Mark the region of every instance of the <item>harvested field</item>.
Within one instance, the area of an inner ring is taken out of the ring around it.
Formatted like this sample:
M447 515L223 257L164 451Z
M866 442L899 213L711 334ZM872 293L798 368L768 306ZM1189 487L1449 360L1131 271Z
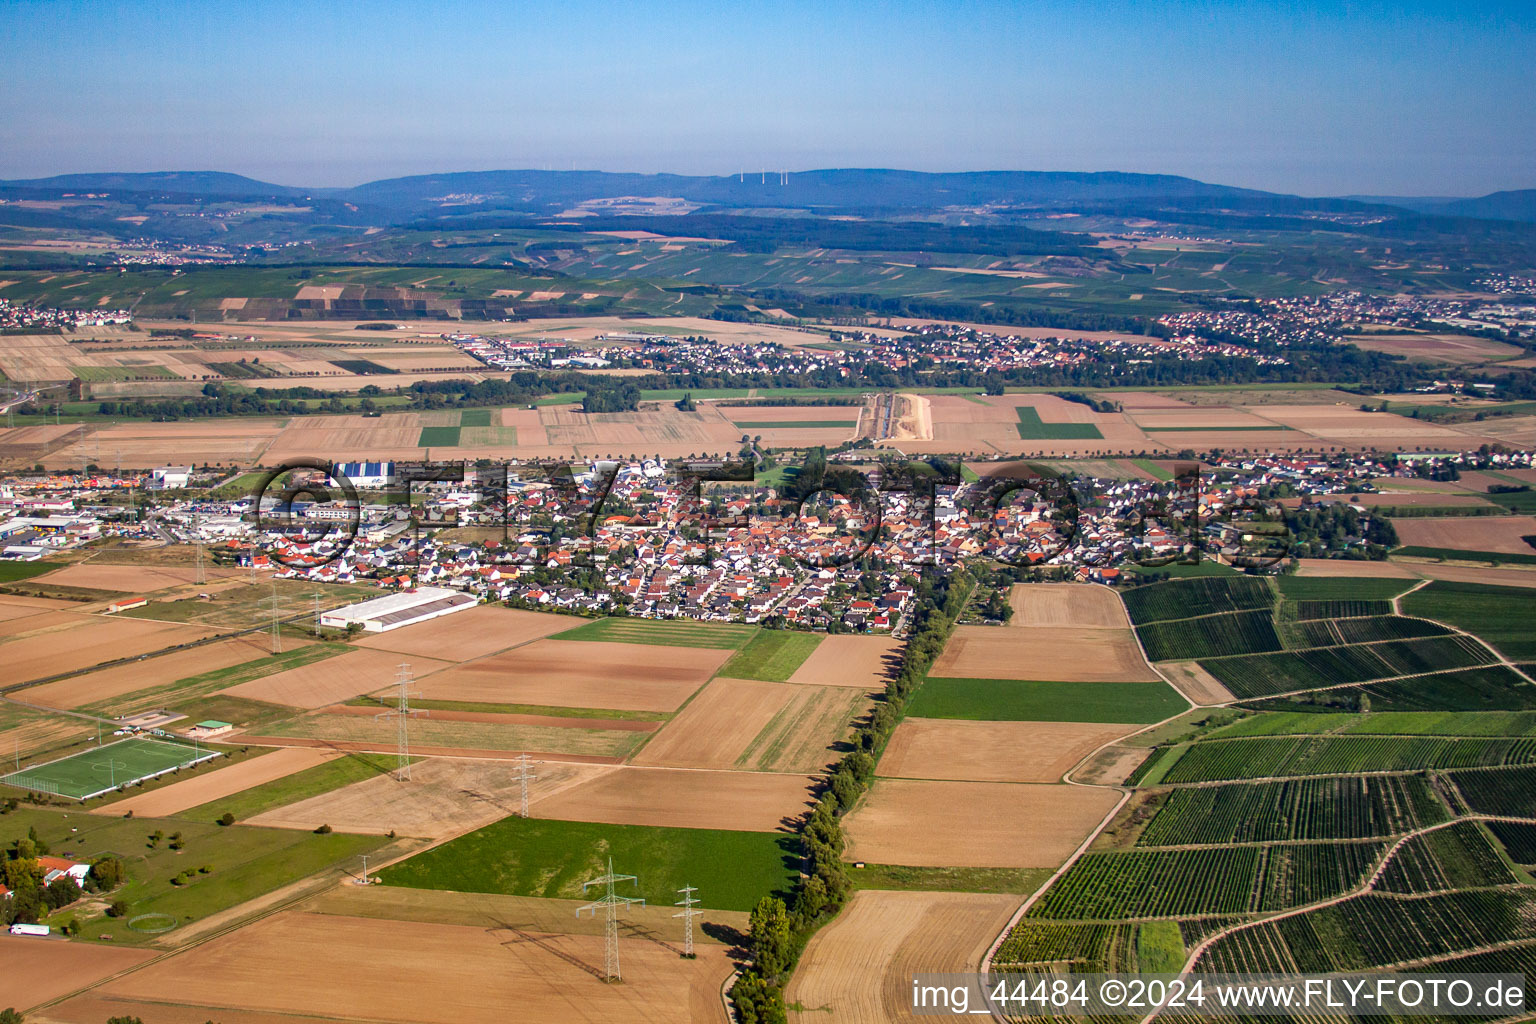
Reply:
M1048 668L1053 679L1065 682L1111 682L1160 681L1160 677L1146 664L1132 630L1097 627L1037 626L1012 628L961 626L954 631L944 651L929 672L935 677L1025 679L1041 675Z
M1418 574L1432 579L1507 586L1536 587L1536 570L1523 569L1446 565L1427 563L1412 563L1412 567Z
M1399 447L1429 442L1451 444L1457 447L1477 447L1467 433L1392 413L1362 412L1356 406L1343 404L1331 405L1316 404L1244 406L1264 418L1331 442L1370 447L1379 446Z
M1410 546L1515 554L1536 555L1536 546L1527 543L1521 538L1536 535L1536 516L1502 516L1498 517L1449 517L1399 518L1392 521L1402 544Z
M18 682L87 669L105 662L153 651L213 635L215 631L203 628L125 618L90 616L77 623L65 625L59 629L11 640L0 646L0 657L6 664L8 682Z
M1350 336L1349 343L1363 350L1401 355L1411 359L1418 359L1455 364L1464 364L1509 359L1520 355L1523 350L1515 346L1492 340L1468 335L1445 333L1421 334L1389 334L1366 333Z
M1176 410L1138 411L1133 414L1134 424L1146 431L1172 430L1189 431L1201 427L1210 427L1214 433L1226 428L1276 429L1277 424L1247 411L1227 409L1186 408Z
M568 617L504 608L498 605L483 605L444 617L367 637L356 642L357 646L455 662L462 662L575 627L582 621Z
M810 805L809 788L814 779L803 775L634 767L620 767L552 796L539 796L531 807L532 816L567 820L747 831L777 831L786 820L802 814Z
M912 976L924 972L977 972L993 936L1004 928L1022 897L1001 894L864 891L856 892L838 919L812 936L786 994L786 1002L805 1009L788 1011L791 1024L878 1024L921 1020L910 1011Z
M4 934L0 936L0 963L4 963L6 984L0 1002L23 1011L35 1005L92 984L117 972L131 968L153 957L152 951L78 943L39 940L32 937L17 937Z
M1171 684L1193 703L1200 705L1208 705L1230 703L1236 700L1235 696L1196 661L1174 661L1161 664L1161 668Z
M571 406L544 406L539 409L540 421L550 445L561 446L580 455L665 452L669 446L688 446L690 451L729 452L735 449L742 432L714 406L701 403L696 412L678 411L669 401L656 405L644 404L638 412L586 414Z
M25 700L55 708L74 708L165 685L206 672L227 668L267 656L270 650L269 641L251 635L212 643L98 671L28 689L25 693Z
M205 419L160 423L136 421L112 424L95 430L87 437L51 454L42 461L49 467L78 467L83 461L106 461L109 452L114 463L120 459L123 466L158 466L173 456L183 463L251 466L260 462L286 421L279 419L240 417L229 419Z
M592 721L594 728L572 728L562 724L531 725L506 721L507 715L494 722L439 721L427 713L413 720L410 731L412 749L425 753L433 749L449 752L474 751L510 753L543 751L604 758L623 758L639 744L643 733L605 728L602 721ZM377 718L377 713L349 714L316 713L263 728L272 737L319 741L345 749L388 751L396 749L397 726L393 720ZM273 745L284 745L279 738Z
M512 923L526 931L601 935L603 920L589 915L579 918L574 915L572 902L559 899L491 893L409 888L395 885L355 886L340 886L315 897L305 905L306 912L401 921L474 926L492 928ZM678 925L670 916L674 908L669 904L631 908L626 919L648 932L671 936ZM745 933L748 923L748 913L708 909L704 921L720 923ZM695 944L721 942L695 925Z
M221 692L228 695L307 709L319 708L378 690L395 679L400 664L408 664L414 678L420 678L445 667L448 663L415 657L407 662L405 656L390 651L354 650L333 658L234 686Z
M920 866L1054 868L1067 858L1118 801L1117 792L1058 785L879 779L844 823L849 842L845 858L873 863Z
M1369 508L1389 508L1399 506L1428 507L1473 507L1488 508L1493 504L1482 495L1467 493L1444 493L1419 490L1401 490L1391 492L1338 496L1342 500ZM1285 498L1280 500L1281 504L1294 508L1300 505L1300 499Z
M862 720L870 711L881 691L866 692L846 687L793 686L795 692L791 699L750 743L736 762L740 767L761 771L813 772L822 770L848 750L842 744L847 740L856 720Z
M1096 748L1139 729L1141 725L1095 724L1064 722L994 722L906 718L895 730L876 771L881 777L989 782L1053 783Z
M46 611L24 616L0 620L0 641L9 637L19 637L34 633L54 631L87 621L94 621L94 617L88 612L81 610L84 606L76 602L59 601L55 603L72 610Z
M116 565L90 561L65 567L37 578L38 583L138 594L147 593L193 583L196 577L195 569L190 566L185 567L156 565ZM205 572L211 582L220 577L236 576L235 570L211 568Z
M1015 613L1007 625L1012 628L1042 626L1102 627L1128 629L1131 624L1119 596L1108 587L1082 584L1015 584L1010 588L1009 601Z
M624 985L602 985L603 941L600 935L539 933L515 925L486 928L284 912L117 980L92 995L110 999L118 1013L135 1013L161 1024L159 1009L169 1003L195 1007L193 1018L245 1022L227 1011L266 1011L304 1019L325 1018L418 1024L505 1024L511 1006L519 1019L534 1021L675 1024L678 1020L725 1021L718 991L732 968L722 947L703 943L691 962L658 941L630 940L624 946ZM67 1003L56 1012L64 1022L99 1021L100 1005L84 999L78 1012Z
M284 748L145 793L133 796L93 809L91 813L120 816L130 811L137 816L166 817L318 765L339 755L323 748Z
M384 774L248 818L248 824L309 830L325 823L342 832L382 834L394 829L400 835L440 838L456 835L519 812L520 784L513 780L510 762L486 759L426 758L413 763L409 783ZM616 769L606 766L541 760L535 768L538 778L530 792L539 799L552 798L565 790Z
M678 715L666 723L630 761L634 764L645 765L728 769L734 767L747 746L785 707L800 688L781 683L716 677Z
M839 634L824 637L816 649L790 677L789 682L797 684L883 688L886 679L899 668L904 644L888 636L859 636Z
M1333 559L1304 559L1297 559L1297 575L1304 577L1337 578L1344 577L1387 578L1413 578L1415 574L1399 564L1386 561L1368 561Z
M424 696L437 699L644 711L674 711L726 661L732 651L718 649L646 646L641 657L633 644L605 642L571 642L547 638L514 650L447 669L426 680L421 688Z

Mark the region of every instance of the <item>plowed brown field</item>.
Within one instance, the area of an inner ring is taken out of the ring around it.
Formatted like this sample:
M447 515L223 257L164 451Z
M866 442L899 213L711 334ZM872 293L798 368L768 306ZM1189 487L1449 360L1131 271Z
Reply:
M229 695L308 709L318 708L382 689L394 681L400 665L408 664L413 677L418 679L447 666L446 662L383 651L365 649L353 651L232 687L221 692Z
M1098 627L1034 626L1015 628L964 626L957 628L930 673L935 677L1019 679L1038 679L1044 674L1057 681L1080 682L1158 681L1160 677L1146 664L1131 630Z
M995 722L907 718L897 728L878 765L878 774L883 777L967 781L1053 783L1095 748L1141 728L1136 725L1094 724L1062 722Z
M17 937L0 933L0 963L4 964L4 987L0 991L0 1002L23 1011L41 1002L58 997L152 958L151 951L69 942L41 940L35 937Z
M220 641L51 683L28 689L25 696L28 701L58 708L73 708L167 684L202 673L230 667L260 658L271 653L267 642L248 636Z
M878 1024L924 1020L911 1013L911 987L914 974L933 972L976 972L992 938L1004 927L1023 897L991 894L867 891L858 891L837 919L812 937L786 993L786 1002L804 1009L789 1011L791 1024Z
M583 619L504 608L496 605L483 605L436 619L357 640L357 646L456 662L465 661L579 626Z
M790 678L790 682L800 684L883 688L887 677L894 674L899 668L903 644L887 636L858 636L839 634L826 636Z
M128 1012L159 1022L158 1008L166 1003L195 1007L203 1019L233 1020L226 1009L405 1024L504 1024L509 1020L618 1024L725 1020L718 993L731 968L722 946L699 945L697 960L689 961L657 942L630 940L623 947L624 984L608 985L598 979L604 959L601 936L536 933L515 928L485 928L284 912L112 982L100 991ZM98 1021L99 1004L75 1014L67 1003L57 1012L64 1021Z
M878 779L862 802L846 820L848 839L847 859L882 864L922 866L1054 868L1069 856L1118 801L1117 792L1059 785Z
M343 832L382 834L392 830L402 835L436 838L457 835L520 811L520 783L513 780L511 762L481 759L432 758L413 763L410 782L403 782L390 775L381 775L251 817L250 824L310 830L326 823ZM553 797L569 788L616 769L612 767L542 760L536 764L537 781L532 784L531 795L540 799Z
M620 767L552 796L541 796L530 808L534 817L581 821L749 831L775 831L788 819L800 816L809 806L809 776L744 772L632 767Z
M421 691L428 698L624 710L668 711L676 709L722 665L733 651L602 642L574 642L546 639L497 655L487 657L437 673L422 684Z
M1131 625L1123 604L1115 592L1104 586L1079 584L1069 585L1051 583L1047 584L1016 584L1010 588L1009 601L1015 613L1008 623L1009 627L1048 626L1102 627L1128 629Z

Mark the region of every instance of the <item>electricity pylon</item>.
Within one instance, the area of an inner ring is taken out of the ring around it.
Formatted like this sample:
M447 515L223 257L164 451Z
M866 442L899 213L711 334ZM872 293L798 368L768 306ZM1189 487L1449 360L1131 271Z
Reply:
M615 892L615 884L619 882L638 882L636 876L614 874L610 856L606 874L583 884L583 892L594 886L605 886L605 895L600 899L577 908L578 918L584 912L591 912L595 918L598 908L602 908L605 914L605 979L611 982L621 980L618 940L617 917L619 911L634 904L645 905L645 899L619 896Z
M694 958L693 925L693 918L702 914L702 910L696 909L696 905L701 902L692 895L698 890L694 887L686 886L676 891L684 897L674 904L685 909L671 915L675 918L680 917L685 921L684 951L683 956L691 959Z

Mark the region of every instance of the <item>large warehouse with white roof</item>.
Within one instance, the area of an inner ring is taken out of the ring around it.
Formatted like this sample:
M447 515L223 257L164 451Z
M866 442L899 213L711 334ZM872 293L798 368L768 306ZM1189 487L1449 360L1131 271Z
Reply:
M419 587L414 589L378 597L325 612L321 616L321 625L344 630L356 622L366 632L383 632L439 617L475 606L478 602L474 596L450 589L434 587Z

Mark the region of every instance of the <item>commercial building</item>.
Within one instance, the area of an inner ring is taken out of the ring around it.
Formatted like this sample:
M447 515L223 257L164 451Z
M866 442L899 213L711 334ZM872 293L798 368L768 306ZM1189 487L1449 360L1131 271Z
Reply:
M335 609L321 614L321 625L344 630L356 622L365 632L383 632L450 614L475 606L478 602L475 596L450 589L434 587L420 587L388 595Z

